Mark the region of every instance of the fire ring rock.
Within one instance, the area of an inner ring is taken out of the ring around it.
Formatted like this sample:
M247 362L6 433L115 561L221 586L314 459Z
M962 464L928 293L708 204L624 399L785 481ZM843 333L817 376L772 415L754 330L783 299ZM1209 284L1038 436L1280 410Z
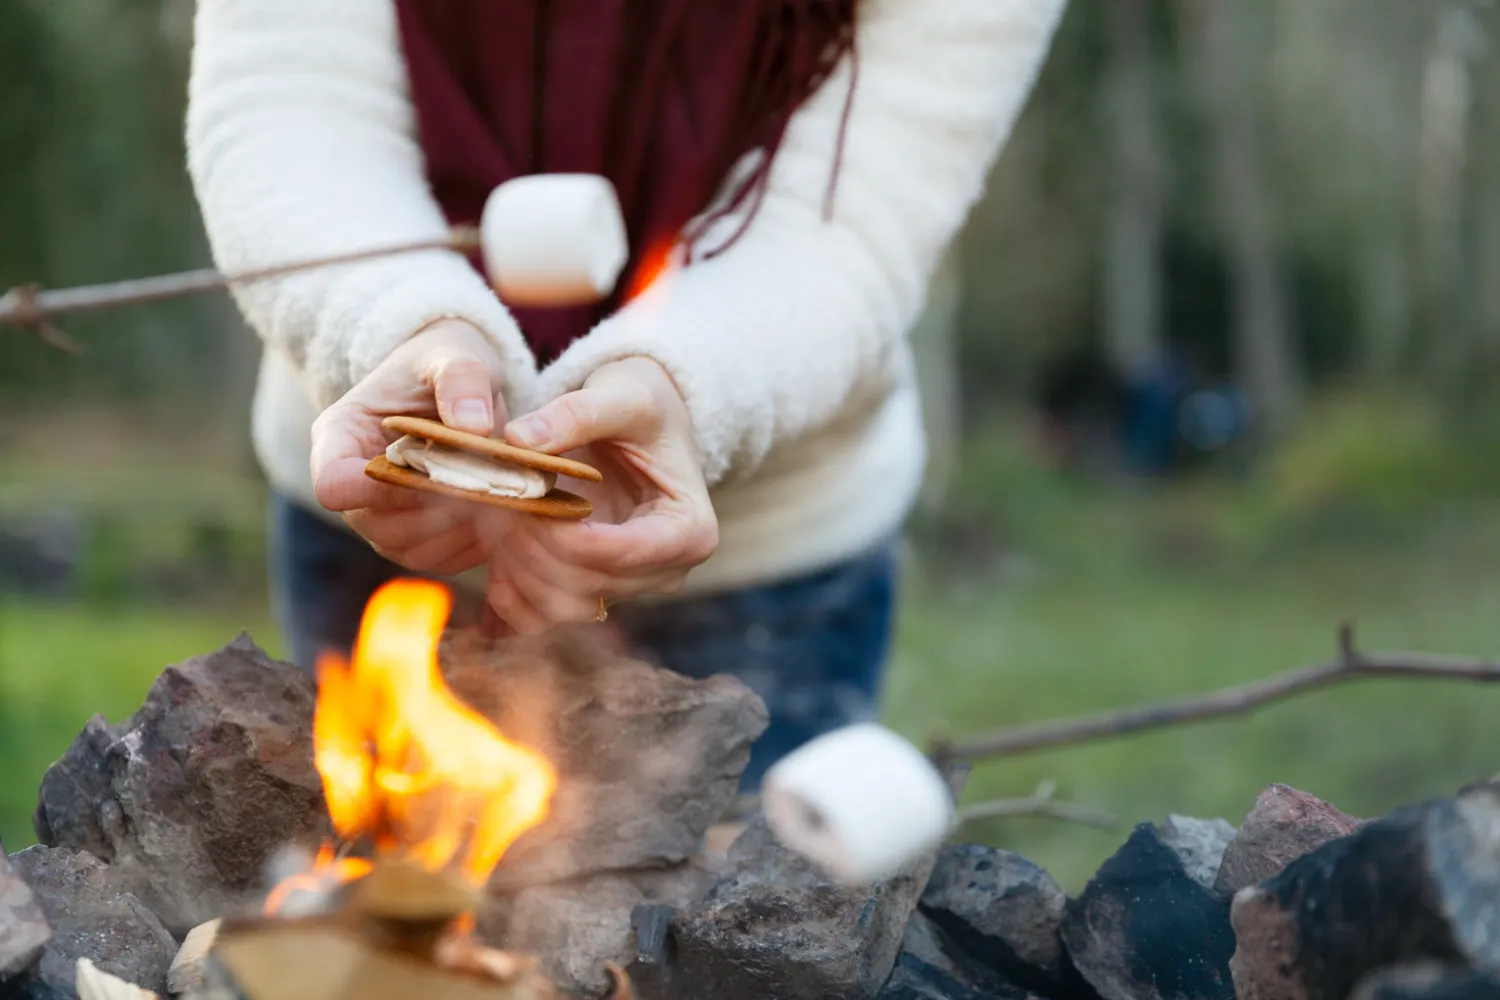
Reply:
M1180 854L1165 842L1154 824L1140 822L1125 845L1102 865L1081 895L1067 903L1061 931L1065 947L1076 969L1104 1000L1236 1000L1228 964L1235 945L1229 922L1229 903L1190 875Z
M1238 1000L1343 1000L1363 977L1387 965L1429 961L1460 965L1492 974L1500 973L1500 821L1500 787L1487 786L1450 798L1400 809L1291 863L1279 875L1240 892L1233 901L1232 921L1239 946L1231 963Z
M165 991L167 971L176 950L176 943L162 924L112 870L87 853L36 846L10 856L15 870L30 886L54 934L33 974L5 983L0 994L28 998L65 998L75 996L74 981L77 959L87 956L102 970L141 987L161 993Z
M1218 893L1232 898L1239 890L1277 874L1291 862L1330 841L1354 832L1362 823L1316 797L1282 784L1271 784L1264 789L1223 853L1215 884Z
M1349 1000L1500 1000L1500 974L1488 974L1440 963L1416 963L1411 965L1393 966L1366 977L1353 991Z
M12 868L0 844L0 980L4 980L26 970L36 962L52 938L51 928L31 888Z
M312 681L296 667L270 659L243 634L222 649L167 668L152 686L143 706L127 721L113 727L97 716L44 776L35 821L37 836L44 845L88 852L99 859L179 937L199 923L236 911L263 892L268 862L287 843L315 843L331 835L313 755L311 731L315 695Z
M558 882L600 872L673 867L698 853L706 830L723 817L734 799L753 744L769 723L766 705L747 687L729 676L693 679L629 656L597 627L553 628L547 635L490 645L468 633L448 635L441 655L449 686L509 737L544 754L557 770L558 784L548 818L511 846L489 884L497 891Z
M777 842L762 814L757 814L729 851L730 869L700 904L675 916L672 926L684 997L713 997L719 1000L827 1000L871 1000L880 992L894 968L907 926L935 862L935 852L880 884L868 888L834 883Z
M1063 989L1065 960L1060 932L1067 894L1045 870L1017 854L976 844L950 844L943 847L919 904L921 912L967 953L1010 981L1044 995L1058 995Z

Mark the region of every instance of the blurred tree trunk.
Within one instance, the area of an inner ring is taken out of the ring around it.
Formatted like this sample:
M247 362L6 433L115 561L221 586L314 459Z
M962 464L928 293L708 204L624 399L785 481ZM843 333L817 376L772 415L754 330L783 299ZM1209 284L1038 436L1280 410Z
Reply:
M1475 100L1471 62L1479 53L1480 29L1466 3L1448 3L1436 17L1423 71L1417 184L1420 310L1426 337L1426 363L1434 385L1445 399L1458 402L1472 371L1477 340L1470 282L1465 278L1472 259L1473 214L1467 210L1465 194L1469 179L1470 132Z
M1344 101L1344 113L1359 122L1351 156L1364 158L1364 167L1352 162L1339 172L1345 176L1362 172L1366 177L1359 202L1364 220L1353 239L1351 264L1357 288L1360 360L1365 374L1381 382L1399 381L1411 361L1416 312L1412 246L1411 147L1415 131L1415 94L1420 62L1420 29L1412 30L1419 16L1386 2L1374 19L1364 7L1345 10L1347 20L1364 19L1358 75L1348 85L1354 99Z
M1132 377L1158 357L1163 345L1163 238L1167 177L1154 79L1155 65L1151 35L1151 0L1110 0L1106 3L1109 61L1103 81L1110 147L1110 198L1103 316L1106 351L1117 373Z
M1240 0L1177 0L1177 6L1192 54L1191 61L1208 116L1215 200L1231 267L1236 368L1257 408L1263 430L1274 438L1296 421L1302 403L1302 380L1285 288L1279 270L1270 199L1259 154L1255 77L1251 70L1249 29Z
M911 334L928 443L928 466L920 503L927 510L940 510L945 503L953 476L960 433L961 406L958 364L957 330L961 291L959 252L955 247L942 262L930 285L925 310Z
M1409 353L1412 308L1410 303L1408 269L1409 253L1400 227L1382 220L1373 226L1374 230L1363 245L1352 248L1356 257L1353 262L1358 289L1360 348L1364 370L1378 380L1385 381L1397 378Z

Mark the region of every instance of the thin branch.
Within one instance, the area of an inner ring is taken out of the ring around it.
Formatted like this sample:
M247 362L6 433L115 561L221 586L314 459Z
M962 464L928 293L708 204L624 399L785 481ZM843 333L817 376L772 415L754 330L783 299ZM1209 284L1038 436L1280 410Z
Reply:
M1140 731L1246 714L1260 707L1314 690L1362 678L1450 679L1482 683L1500 683L1500 662L1409 652L1360 653L1355 645L1352 627L1346 624L1339 631L1339 657L1330 662L1286 672L1263 680L1202 695L1064 720L1005 728L963 740L934 742L933 754L940 759L975 759L1014 756L1047 748L1121 736Z
M49 325L60 317L126 306L141 305L188 297L320 268L415 252L444 249L470 253L480 248L479 232L471 227L455 227L446 237L293 262L231 274L209 269L56 290L44 290L34 285L13 288L0 297L0 326L12 325L29 328L57 346L65 346L57 340L66 336Z
M956 814L955 825L960 827L977 821L996 818L1022 816L1035 816L1086 825L1102 829L1115 829L1119 820L1109 811L1082 804L1054 800L1055 782L1048 780L1042 782L1030 797L997 799L977 803L961 808Z

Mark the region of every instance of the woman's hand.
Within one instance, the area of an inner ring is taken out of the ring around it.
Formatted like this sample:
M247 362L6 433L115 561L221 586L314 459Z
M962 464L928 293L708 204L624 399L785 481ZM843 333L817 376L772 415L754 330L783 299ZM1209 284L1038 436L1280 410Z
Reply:
M571 452L603 472L603 484L564 484L567 489L588 495L596 507L594 518L578 523L535 517L517 517L481 526L481 541L489 556L488 602L499 617L518 633L537 633L557 623L595 619L601 600L670 593L681 587L689 571L710 556L718 544L717 522L694 450L691 423L687 409L672 380L656 362L643 358L630 358L599 367L580 388L505 426L505 438L512 444L556 454Z
M320 505L343 514L347 523L383 556L414 572L453 575L483 563L485 557L476 534L476 524L487 512L473 504L377 482L364 474L366 463L384 451L389 441L380 423L385 417L398 414L435 415L451 427L488 436L507 415L495 378L501 367L496 349L478 329L462 321L442 319L408 339L350 391L321 414L313 425L311 460L314 488Z

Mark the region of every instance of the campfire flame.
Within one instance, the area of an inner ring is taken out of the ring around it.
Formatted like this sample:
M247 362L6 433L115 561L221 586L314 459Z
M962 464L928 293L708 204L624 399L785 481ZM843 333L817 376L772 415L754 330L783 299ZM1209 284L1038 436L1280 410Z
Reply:
M669 238L657 241L646 248L642 255L638 266L628 285L624 298L625 302L633 302L662 280L670 268L675 245Z
M314 719L315 760L335 830L348 843L368 838L379 852L433 872L456 868L471 885L482 886L509 847L524 833L546 819L556 783L555 771L544 757L510 740L480 714L459 700L444 682L438 665L437 646L452 607L451 593L441 583L400 578L381 587L367 605L351 661L328 653L318 663L319 688ZM352 880L368 872L369 864L355 859L338 859L326 847L312 873L301 877L307 886ZM267 912L299 886L296 878L282 882L267 901Z

